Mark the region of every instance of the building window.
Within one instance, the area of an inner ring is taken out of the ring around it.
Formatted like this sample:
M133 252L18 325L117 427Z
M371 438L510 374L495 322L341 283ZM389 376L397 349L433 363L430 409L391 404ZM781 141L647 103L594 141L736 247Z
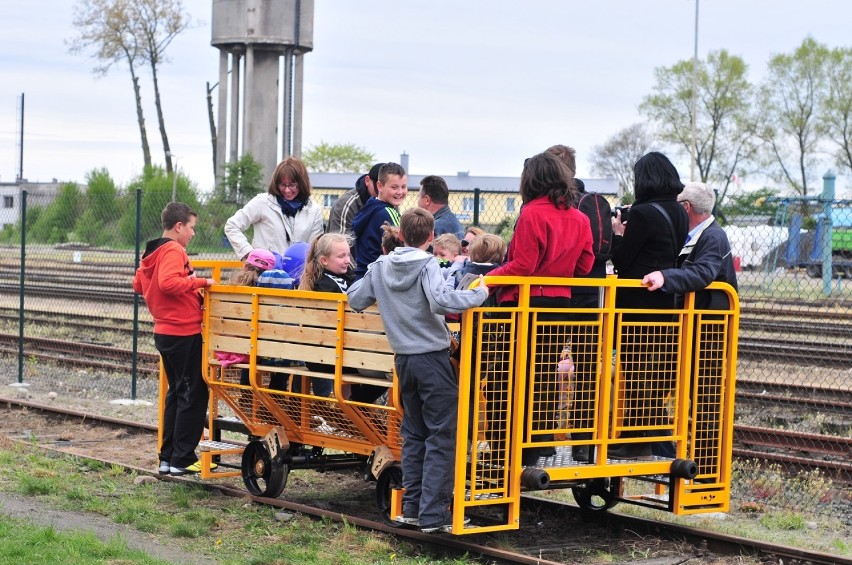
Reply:
M13 208L14 206L14 196L8 195L4 195L3 200L3 207L7 209Z
M323 204L324 208L330 208L334 205L338 198L338 195L326 194L323 197Z
M462 211L468 213L474 213L474 197L464 197L462 201ZM485 199L482 197L480 197L479 202L479 211L482 212L485 208Z
M509 213L514 213L516 204L515 199L514 197L510 197L506 198L506 212Z

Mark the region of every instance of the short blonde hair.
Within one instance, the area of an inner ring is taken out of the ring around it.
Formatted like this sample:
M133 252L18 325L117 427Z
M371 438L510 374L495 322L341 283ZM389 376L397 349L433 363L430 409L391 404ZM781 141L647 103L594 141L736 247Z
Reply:
M501 263L506 253L506 244L502 238L493 234L487 233L474 238L469 245L468 252L469 259L474 262L481 263Z
M448 251L454 255L458 255L461 250L461 243L457 236L451 233L444 233L434 239L432 243L433 247L440 247Z

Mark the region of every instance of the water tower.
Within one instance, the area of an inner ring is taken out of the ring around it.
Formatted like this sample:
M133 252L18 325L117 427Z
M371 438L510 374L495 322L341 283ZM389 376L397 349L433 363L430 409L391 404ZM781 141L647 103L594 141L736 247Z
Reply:
M264 179L269 179L277 163L285 155L301 155L303 71L303 55L313 49L313 0L212 0L212 45L220 50L216 173L218 182L223 176L223 163L236 160L242 155L249 153L263 166Z

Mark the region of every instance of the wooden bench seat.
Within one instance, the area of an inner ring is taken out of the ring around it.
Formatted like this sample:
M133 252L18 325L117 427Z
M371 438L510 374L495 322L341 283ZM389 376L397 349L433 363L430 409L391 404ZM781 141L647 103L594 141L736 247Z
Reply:
M313 378L318 378L334 380L336 374L322 372L312 371L306 368L297 366L285 366L257 364L255 370L275 373L307 376ZM389 387L393 385L392 380L385 378L367 376L356 373L343 373L340 378L344 383L355 384L363 384L384 387ZM249 369L250 365L246 363L235 363L227 366L243 369ZM217 360L210 360L208 364L221 366L221 362Z

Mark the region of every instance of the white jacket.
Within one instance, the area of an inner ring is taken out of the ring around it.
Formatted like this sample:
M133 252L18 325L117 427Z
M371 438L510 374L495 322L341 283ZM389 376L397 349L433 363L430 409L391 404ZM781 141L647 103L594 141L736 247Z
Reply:
M294 217L285 217L274 195L266 193L257 195L225 222L224 231L238 258L242 258L255 248L267 249L283 254L293 242L310 242L324 231L321 209L310 198ZM253 226L253 236L251 244L243 232Z

